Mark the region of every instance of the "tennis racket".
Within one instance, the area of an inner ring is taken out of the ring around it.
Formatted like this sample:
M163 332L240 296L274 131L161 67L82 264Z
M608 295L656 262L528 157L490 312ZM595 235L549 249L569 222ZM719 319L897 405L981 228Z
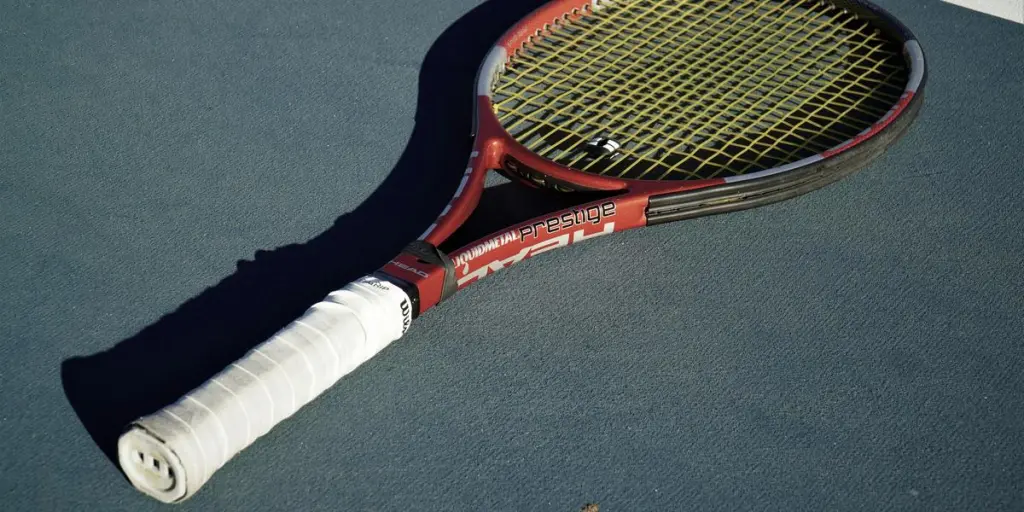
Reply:
M413 320L459 290L503 268L551 250L624 230L763 205L803 194L845 177L876 158L908 129L921 106L926 75L923 51L909 30L883 10L861 0L553 0L510 28L487 55L477 76L474 148L452 200L420 237L377 272L333 292L271 338L171 406L133 422L119 440L119 463L136 488L163 502L178 502L192 495L231 458L406 332ZM463 224L480 201L486 173L494 169L532 186L584 195L577 206L510 226L447 254L437 248Z

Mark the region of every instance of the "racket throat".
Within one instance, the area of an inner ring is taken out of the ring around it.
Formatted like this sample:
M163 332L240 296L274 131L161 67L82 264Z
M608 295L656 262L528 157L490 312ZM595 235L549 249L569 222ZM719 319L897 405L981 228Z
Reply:
M422 240L418 240L411 243L397 256L381 269L379 273L386 275L389 280L401 286L412 299L413 307L412 314L414 318L454 294L458 289L455 264L450 257L431 243Z

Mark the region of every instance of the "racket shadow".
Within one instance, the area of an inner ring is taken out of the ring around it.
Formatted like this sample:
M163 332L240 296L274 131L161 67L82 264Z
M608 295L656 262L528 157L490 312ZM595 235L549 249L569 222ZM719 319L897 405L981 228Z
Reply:
M401 158L380 186L356 209L338 218L331 228L307 242L258 252L251 261L240 261L235 272L134 335L97 354L67 359L61 363L61 382L68 401L97 446L117 466L117 440L126 424L176 400L277 331L330 291L380 267L423 231L430 220L442 209L457 186L471 145L472 103L470 99L477 68L487 50L506 28L544 1L489 0L463 16L442 33L426 54L420 73L415 127ZM558 208L567 199L505 182L488 188L481 203L498 206L480 209L461 238L471 240L476 231L487 233L483 226L527 218ZM439 172L424 172L425 161Z

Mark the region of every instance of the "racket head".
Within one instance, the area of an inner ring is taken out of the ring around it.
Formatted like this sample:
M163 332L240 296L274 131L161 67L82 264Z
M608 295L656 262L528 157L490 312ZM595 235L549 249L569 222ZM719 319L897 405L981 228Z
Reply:
M853 173L877 157L907 130L921 107L926 76L923 50L909 29L883 10L862 0L555 0L539 8L508 30L489 52L477 73L473 151L453 199L419 239L427 249L400 255L386 267L388 273L411 284L417 313L430 308L456 290L525 258L596 236L659 223L755 207L804 194ZM494 169L530 185L570 192L607 192L603 198L508 227L445 255L436 250L469 216L480 200L486 173ZM584 155L588 145L612 150Z
M791 181L825 167L841 177L848 166L859 167L898 138L920 108L925 77L924 53L910 30L882 9L861 0L812 1L768 0L721 2L710 0L627 0L603 1L557 0L542 6L510 29L491 50L478 72L475 128L481 168L493 168L532 185L567 191L638 189L656 195L760 180L785 173L790 177L763 182ZM858 158L836 158L850 152L861 153Z

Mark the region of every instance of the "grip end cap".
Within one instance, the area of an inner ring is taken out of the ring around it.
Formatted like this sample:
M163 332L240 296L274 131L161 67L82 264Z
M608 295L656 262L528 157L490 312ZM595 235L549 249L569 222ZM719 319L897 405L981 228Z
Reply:
M186 483L186 471L178 457L164 441L139 424L131 424L118 440L118 457L121 468L134 486L146 494L164 503L175 503L185 499L189 495Z

